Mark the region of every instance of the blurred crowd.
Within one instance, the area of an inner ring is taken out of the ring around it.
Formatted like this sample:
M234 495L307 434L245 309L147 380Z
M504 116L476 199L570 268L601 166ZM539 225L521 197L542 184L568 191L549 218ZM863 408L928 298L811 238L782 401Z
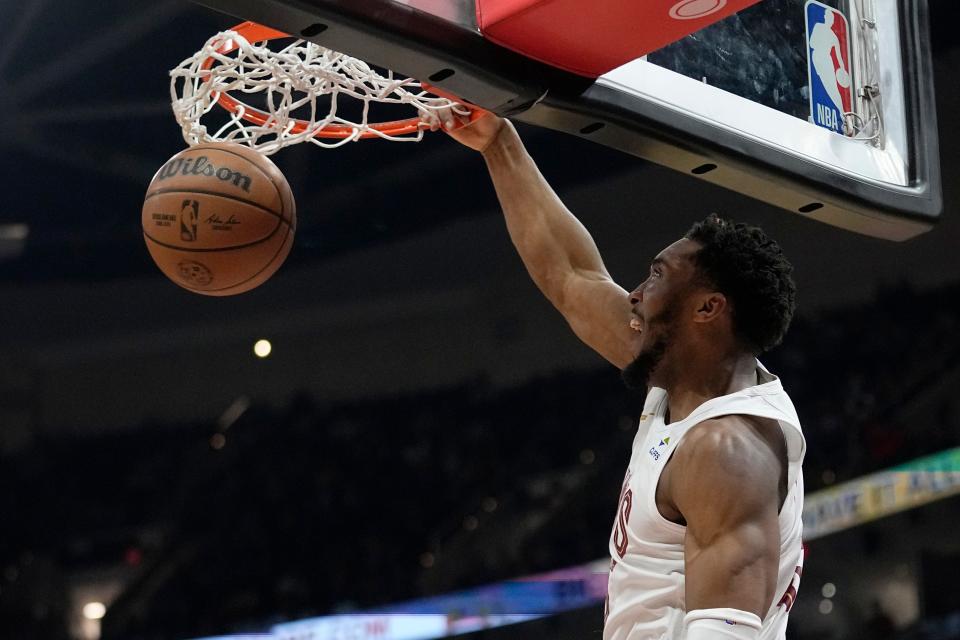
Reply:
M615 505L643 399L624 390L614 369L559 374L504 391L481 380L400 397L379 397L334 405L301 393L284 408L252 405L229 424L142 425L125 433L45 442L0 461L0 514L0 637L66 639L67 594L77 575L120 576L124 586L103 620L104 639L148 640L261 629L276 621L381 605L605 557ZM798 319L783 345L763 359L792 395L809 441L805 474L809 491L960 444L957 396L939 381L956 374L960 353L960 312L953 303L960 286L922 293L904 287L881 291L872 304Z

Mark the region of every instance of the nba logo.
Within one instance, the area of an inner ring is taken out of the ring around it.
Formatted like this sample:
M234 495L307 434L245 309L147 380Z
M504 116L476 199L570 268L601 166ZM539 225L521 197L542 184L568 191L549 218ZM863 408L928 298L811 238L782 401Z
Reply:
M852 98L850 64L849 26L846 18L841 12L815 0L808 0L805 5L811 121L815 124L840 134L844 134L844 114L852 112Z
M197 229L199 217L199 202L195 200L183 200L181 207L180 220L180 232L181 240L188 242L194 242L197 238Z

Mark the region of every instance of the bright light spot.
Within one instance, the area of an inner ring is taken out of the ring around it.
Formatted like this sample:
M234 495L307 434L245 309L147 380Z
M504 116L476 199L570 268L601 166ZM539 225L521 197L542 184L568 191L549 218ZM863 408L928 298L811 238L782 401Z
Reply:
M490 513L494 512L498 507L498 503L496 499L492 497L487 497L483 499L481 504L482 508L485 512Z
M595 453L590 449L586 449L580 452L580 460L582 464L587 465L592 464L595 460Z
M823 597L828 599L833 597L836 593L837 590L835 585L833 583L829 582L823 585L821 592Z
M84 605L82 611L84 617L90 620L98 620L103 618L106 612L106 608L103 603L94 601L95 602L90 602Z
M478 518L472 515L467 515L464 520L464 528L469 531L473 531L477 528L479 523Z
M836 480L836 475L834 471L828 469L823 471L822 476L823 483L827 485L833 484Z
M826 615L831 613L833 609L833 604L832 600L826 599L822 599L819 605L819 609L820 613Z
M255 343L254 348L254 352L257 357L262 358L266 358L271 354L272 350L272 346L269 340L264 339L260 339Z
M421 566L425 568L429 568L433 567L435 562L435 558L433 554L429 552L423 552L420 557L420 562Z

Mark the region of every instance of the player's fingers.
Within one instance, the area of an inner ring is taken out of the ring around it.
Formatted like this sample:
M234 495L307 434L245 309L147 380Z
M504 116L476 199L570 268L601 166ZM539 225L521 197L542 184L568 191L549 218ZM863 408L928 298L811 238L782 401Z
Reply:
M427 113L421 116L421 122L425 124L429 129L431 131L438 131L443 125L443 123L439 116L439 114L431 112L432 113Z
M432 114L435 118L438 125L434 130L441 127L446 130L450 130L457 124L456 115L450 107L445 107L438 109Z
M449 121L444 121L444 126L445 130L450 131L467 127L480 118L490 113L482 109L474 108L465 112L462 106L458 109L450 112L451 117Z
M444 120L444 128L448 131L458 128L462 126L459 119L457 115L451 112L452 113L447 114Z

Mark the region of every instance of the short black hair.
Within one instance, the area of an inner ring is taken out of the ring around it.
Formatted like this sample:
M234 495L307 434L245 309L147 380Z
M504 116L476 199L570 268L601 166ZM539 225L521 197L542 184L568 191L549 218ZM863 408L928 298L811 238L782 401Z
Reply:
M758 227L721 218L714 213L693 225L684 237L702 245L693 258L701 278L731 301L735 334L745 348L758 355L780 344L791 322L796 306L796 287L792 277L793 268L778 243L770 238Z

